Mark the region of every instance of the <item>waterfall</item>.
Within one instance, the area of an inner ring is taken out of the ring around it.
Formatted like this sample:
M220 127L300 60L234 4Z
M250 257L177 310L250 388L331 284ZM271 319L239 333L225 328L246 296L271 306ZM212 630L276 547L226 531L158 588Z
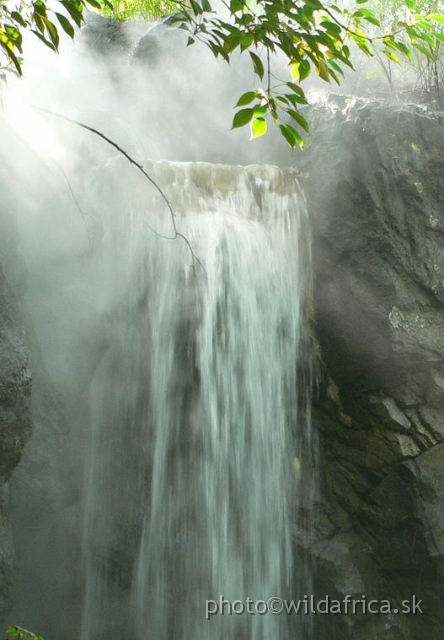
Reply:
M289 623L287 615L216 615L206 620L206 600L264 600L288 597L294 581L291 541L302 432L308 428L298 408L298 377L303 359L301 347L304 297L309 273L305 205L294 172L265 166L235 167L199 164L150 163L147 170L166 191L177 215L176 221L202 265L193 264L188 246L180 237L170 241L156 234L171 236L169 210L157 195L147 197L148 187L118 160L92 186L99 202L115 176L128 171L128 188L107 196L101 257L110 299L118 301L103 321L108 347L95 372L91 392L91 426L89 430L84 495L84 568L86 579L82 640L155 640L285 640Z

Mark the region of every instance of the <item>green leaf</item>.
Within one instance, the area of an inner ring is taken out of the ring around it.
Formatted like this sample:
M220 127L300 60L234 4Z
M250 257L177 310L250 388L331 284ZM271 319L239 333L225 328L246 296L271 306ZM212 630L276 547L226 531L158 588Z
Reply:
M297 109L299 105L306 105L307 103L307 99L300 96L300 95L292 93L294 94L285 94L281 97L287 102L291 102Z
M434 47L436 44L432 36L431 36L426 33L422 32L420 35L420 39L421 39L428 44L430 47Z
M268 126L266 120L261 117L255 118L251 121L251 139L259 138L265 135L267 131Z
M296 121L300 127L304 129L307 132L311 131L308 123L306 119L297 111L291 109L287 109L287 113L292 117L292 119Z
M227 53L230 53L236 49L240 44L242 40L242 35L240 32L236 32L229 35L225 38L224 48Z
M244 106L252 102L257 96L257 91L251 91L244 93L239 99L235 107Z
M6 33L9 39L17 49L21 52L22 36L19 30L13 25L5 24L4 27Z
M75 32L74 28L71 23L65 16L61 14L56 12L56 17L65 33L71 37L72 38L74 38Z
M358 46L361 51L368 57L370 57L373 55L372 50L368 41L361 36L357 36L353 34L352 37L355 42Z
M61 4L63 5L70 15L72 19L78 27L82 27L83 17L82 8L80 8L71 0L60 0Z
M436 58L435 54L429 49L428 49L424 46L416 42L412 44L416 49L422 53L428 58L434 62L435 62Z
M36 13L41 16L46 16L47 14L46 6L42 0L36 0L36 1L32 3L32 5L34 13Z
M384 49L382 52L384 55L394 62L398 64L399 62L399 57L391 51Z
M438 13L432 13L427 16L427 19L432 21L437 22L441 24L444 24L444 14Z
M290 68L292 80L296 82L300 80L300 61L290 62Z
M25 21L23 17L20 13L16 11L12 11L10 15L11 15L11 18L21 26L25 28L27 27L27 23Z
M0 28L0 46L5 52L7 57L13 64L18 75L22 76L22 71L20 61L10 47L6 43L3 38L4 32L3 33Z
M238 128L244 126L250 122L254 114L254 110L251 108L238 111L235 115L233 120L232 129Z
M402 52L408 59L411 59L412 55L412 51L411 50L408 46L403 43L399 42L395 42L393 46L398 50Z
M7 637L16 638L20 640L43 640L42 636L37 636L33 633L27 630L17 626L13 626L8 628L7 633Z
M328 63L330 67L343 77L344 77L344 72L342 69L334 60L330 59L329 59Z
M342 29L338 24L333 22L329 20L324 20L321 22L321 26L329 32L333 34L338 36L342 34Z
M198 16L202 14L203 13L203 9L202 8L196 0L189 0L190 3L193 11L196 16Z
M32 33L42 41L46 46L54 51L56 51L56 49L53 43L44 36L39 31L35 30L31 30L31 34Z
M59 43L59 37L57 29L55 25L45 16L46 17L42 17L42 19L45 25L50 40L54 46L54 47L57 51Z
M45 32L45 26L43 21L40 15L36 13L34 13L32 17L36 27L36 31L37 31L42 34Z
M318 63L316 67L316 71L320 78L327 82L330 82L330 74L329 70L325 61L321 59Z
M304 92L300 86L296 84L291 82L287 82L286 85L289 88L293 91L304 100L304 104L305 103L307 102L306 97Z
M353 14L357 17L363 17L364 19L378 27L381 27L381 22L373 12L365 8L364 8Z
M250 55L251 59L252 59L255 72L260 78L261 79L263 79L265 71L264 68L263 64L261 60L255 53L249 51Z
M310 64L308 60L302 60L299 66L300 81L302 82L305 79L310 75L311 67L310 69Z
M259 104L253 107L253 116L256 117L260 117L265 116L268 112L268 107Z
M230 12L235 13L243 10L245 3L243 0L231 0L230 3Z
M281 124L279 127L283 136L291 147L293 150L297 146L303 149L304 143L302 138L298 132L291 125L287 125Z
M252 33L244 33L241 38L240 45L241 51L244 51L250 47L254 42L254 37Z

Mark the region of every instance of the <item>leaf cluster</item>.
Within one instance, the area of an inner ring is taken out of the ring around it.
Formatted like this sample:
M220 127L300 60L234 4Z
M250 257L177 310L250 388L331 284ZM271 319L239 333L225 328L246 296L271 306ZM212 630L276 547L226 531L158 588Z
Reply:
M42 636L38 636L31 632L23 628L16 626L10 626L7 631L7 640L14 638L18 640L44 640Z
M248 53L254 72L261 84L259 88L243 93L236 106L242 108L234 115L233 128L249 125L252 139L263 136L268 131L268 122L273 122L292 148L304 146L304 133L310 129L300 109L308 102L301 83L313 73L326 82L340 84L346 69L353 69L352 55L353 45L369 57L374 55L375 46L393 62L399 62L400 56L410 58L414 49L426 56L430 56L430 45L444 38L436 26L444 22L444 15L435 12L427 15L415 14L415 0L405 0L405 18L396 22L388 32L381 33L382 26L380 18L368 5L368 0L357 0L353 9L318 0L223 0L228 17L218 16L209 0L188 0L180 4L180 13L174 18L189 34L188 45L198 40L203 41L216 57L221 57L229 63L234 52ZM274 87L271 66L275 54L285 55L290 76Z
M20 0L17 5L12 2L0 4L0 78L5 79L7 71L11 71L17 75L22 75L23 65L23 35L25 31L31 32L46 46L54 51L58 51L60 39L60 29L73 39L75 32L75 26L80 27L84 20L84 11L88 8L100 9L104 6L112 7L110 0L56 0L52 3L50 8L45 0Z

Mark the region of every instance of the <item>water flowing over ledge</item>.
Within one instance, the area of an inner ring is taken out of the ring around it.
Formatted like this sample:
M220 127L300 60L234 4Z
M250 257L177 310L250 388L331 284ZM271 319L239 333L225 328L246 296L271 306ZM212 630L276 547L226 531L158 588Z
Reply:
M31 274L26 303L32 312L36 342L55 396L63 399L63 419L54 442L47 440L47 426L37 414L34 448L43 436L45 455L52 459L44 479L54 500L54 513L46 515L38 545L41 562L52 569L51 585L64 584L52 601L67 638L82 636L83 640L134 638L203 639L241 638L285 640L290 620L280 616L222 616L209 622L205 618L205 601L223 595L231 600L291 595L299 583L308 584L308 573L293 552L293 529L307 530L312 497L311 467L303 461L311 455L310 387L305 339L306 297L310 282L310 244L306 206L295 171L269 166L234 166L197 163L146 162L143 167L164 191L174 211L177 229L186 237L203 267L194 266L187 243L172 237L171 214L159 193L120 156L95 169L68 173L54 169L43 176L40 165L26 176L38 194L37 206L22 198L22 245ZM26 560L21 567L27 577L16 601L16 616L29 610L29 592L38 616L32 626L45 626L59 635L39 599L34 565L28 576ZM22 540L23 557L32 556L35 543ZM66 558L70 577L55 565L55 558ZM41 251L35 242L37 230L47 241ZM36 404L45 403L38 385L34 391Z
M209 623L204 616L205 601L222 593L227 599L266 598L289 589L292 579L290 510L294 485L291 460L297 456L297 371L305 288L309 274L307 237L301 237L301 228L307 229L304 199L297 189L294 174L271 167L236 167L195 164L152 163L146 169L166 191L177 214L177 225L189 240L205 269L192 274L186 245L154 236L147 224L168 235L168 213L157 197L148 207L140 202L142 189L129 189L137 197L126 199L126 208L116 195L104 221L104 258L115 265L111 280L122 290L121 315L110 326L109 347L93 379L92 424L85 509L86 598L83 628L83 640L99 637L120 637L124 629L133 628L134 638L226 638L283 639L288 621L276 616L222 617ZM138 540L124 567L115 560L129 536ZM123 179L121 161L109 168Z

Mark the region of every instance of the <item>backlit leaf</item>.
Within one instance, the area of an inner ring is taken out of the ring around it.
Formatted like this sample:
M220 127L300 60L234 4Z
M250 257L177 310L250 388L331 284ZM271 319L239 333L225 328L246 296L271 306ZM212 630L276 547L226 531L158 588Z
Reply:
M261 117L255 118L251 121L251 139L259 138L266 134L268 128L267 123L265 119Z

